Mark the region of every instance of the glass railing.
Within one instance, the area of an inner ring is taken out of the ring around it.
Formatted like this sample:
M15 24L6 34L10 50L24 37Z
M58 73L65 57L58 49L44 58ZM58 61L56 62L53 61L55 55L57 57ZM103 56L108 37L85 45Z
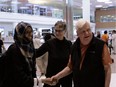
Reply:
M16 5L18 6L8 6L4 4L3 3L3 7L0 3L0 12L6 12L13 13L26 14L31 15L44 16L56 18L63 18L63 10L62 9L58 9L45 6L41 6L37 5L36 6L32 5L26 6L27 5L21 6Z

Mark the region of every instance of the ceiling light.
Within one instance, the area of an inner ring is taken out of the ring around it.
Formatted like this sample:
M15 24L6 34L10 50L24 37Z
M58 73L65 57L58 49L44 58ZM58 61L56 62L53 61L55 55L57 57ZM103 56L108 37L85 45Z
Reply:
M94 7L98 8L103 6L102 5L97 5Z
M62 0L57 0L60 1L64 1Z
M53 10L60 10L55 8L54 8Z
M111 4L113 2L109 1L104 3L108 4Z
M44 4L49 2L46 0L28 0L29 3L36 4Z
M11 0L0 0L0 2L6 2Z
M20 2L14 1L10 2L13 4L20 4Z
M97 0L97 2L109 2L111 0Z
M115 6L111 4L111 5L108 6L110 7Z
M30 7L20 7L20 9L28 9Z

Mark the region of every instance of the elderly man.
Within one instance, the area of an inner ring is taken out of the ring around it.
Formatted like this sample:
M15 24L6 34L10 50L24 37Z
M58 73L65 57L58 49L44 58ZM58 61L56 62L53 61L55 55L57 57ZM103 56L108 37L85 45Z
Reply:
M74 87L109 87L111 72L110 64L112 63L111 60L109 52L106 43L101 40L95 37L94 36L92 32L90 27L90 23L87 21L83 19L79 19L77 22L76 27L78 37L76 41L74 43L72 47L72 49L68 65L62 71L55 75L51 77L51 80L54 82L50 85L55 85L55 81L56 82L61 78L65 76L66 76L72 72L73 72L73 75Z

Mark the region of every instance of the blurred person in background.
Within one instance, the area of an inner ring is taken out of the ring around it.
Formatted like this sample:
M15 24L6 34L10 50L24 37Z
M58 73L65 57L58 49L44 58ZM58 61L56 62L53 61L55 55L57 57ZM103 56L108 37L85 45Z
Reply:
M38 67L39 67L41 74L41 75L45 75L46 73L47 66L48 62L48 52L45 53L45 54L41 56L43 58L38 58L36 59ZM45 42L56 37L53 35L55 34L49 33L45 35L43 39L44 39L44 43Z
M109 87L111 75L111 70L110 65L112 62L108 49L108 48L104 41L101 40L95 37L94 36L91 30L90 24L87 20L81 19L79 19L76 24L76 28L78 37L77 39L74 43L71 50L71 53L69 61L66 67L61 71L55 75L51 77L51 81L50 85L54 85L62 78L70 74L70 73L74 73L73 74L74 87Z
M6 51L3 40L2 39L1 32L0 35L0 54L4 53Z
M106 30L105 30L103 35L101 37L102 40L106 42L106 43L108 47L108 43L109 37Z
M39 79L47 78L45 76L47 66L48 58L48 52L47 52L41 56L36 58L36 67L37 69L36 74L38 78L39 76ZM37 49L41 46L42 43L40 41L40 35L36 34L38 35L35 34L33 40L34 48ZM43 39L44 39L45 42L50 39L54 37L53 35L49 33L50 34L46 34ZM41 87L43 86L42 82L40 82L39 85Z
M49 40L42 44L39 48L39 49L36 50L36 57L38 57L42 55L47 52L48 52L48 63L45 76L48 78L54 75L60 71L65 67L66 67L69 59L69 57L71 46L72 45L71 41L67 40L64 35L65 35L67 29L66 24L65 22L61 21L57 21L54 26L54 29L55 33L54 33L56 38L52 39ZM44 87L61 87L59 86L66 87L72 87L72 74L71 74L67 76L59 80L59 81L55 86L51 86L46 84L44 84Z
M41 44L40 37L40 35L36 32L38 32L39 31L34 32L33 39L34 48L37 49L41 46L42 42ZM36 63L37 71L36 72L37 76L41 76L40 75L43 70L42 69L44 68L40 69L42 68L38 68L38 63L39 65L38 59L41 59L39 58L43 57L44 60L44 56L43 56L37 58L36 59L37 62ZM36 35L36 33L37 33L37 34ZM41 63L41 62L40 61L40 63Z
M48 52L47 52L41 56L37 58L36 59L37 66L40 71L41 72L36 72L39 73L40 73L41 76L44 76L46 72L47 65L48 59ZM44 41L45 42L51 39L55 38L54 34L50 33L48 33L43 37ZM35 49L39 48L40 46L40 41L36 41L34 38L34 43Z
M101 38L101 36L100 31L97 31L97 36L95 37Z
M113 30L112 33L112 37L111 38L112 40L113 52L114 50L113 54L116 54L116 30Z

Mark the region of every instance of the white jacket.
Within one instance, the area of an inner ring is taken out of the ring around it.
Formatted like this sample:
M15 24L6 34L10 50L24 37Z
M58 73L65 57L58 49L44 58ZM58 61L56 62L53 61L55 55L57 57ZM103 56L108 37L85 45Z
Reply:
M36 63L39 68L40 72L45 74L46 72L47 65L48 57L48 52L47 52L40 57L36 58ZM34 40L33 38L33 42L35 49L39 48L41 45L40 39L39 38L35 38Z

